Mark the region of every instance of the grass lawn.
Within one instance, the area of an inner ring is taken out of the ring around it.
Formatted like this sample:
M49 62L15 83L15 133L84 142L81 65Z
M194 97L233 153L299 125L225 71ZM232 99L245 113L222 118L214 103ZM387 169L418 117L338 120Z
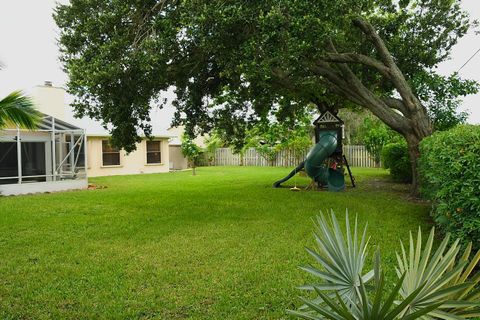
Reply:
M312 218L322 210L334 209L342 219L347 207L352 217L357 213L362 223L368 222L372 245L380 245L389 277L393 277L394 252L398 247L399 239L407 239L409 230L430 226L427 205L407 201L405 186L389 183L385 170L353 168L359 187L341 193L317 192L292 192L287 189L273 189L270 185L290 171L284 168L226 167L211 167L197 169L197 177L190 172L97 178L90 182L108 187L103 189L14 197L0 197L0 319L286 319L285 310L299 304L297 286L312 279L296 266L312 261L303 248L312 245ZM306 178L299 178L300 184L306 184Z

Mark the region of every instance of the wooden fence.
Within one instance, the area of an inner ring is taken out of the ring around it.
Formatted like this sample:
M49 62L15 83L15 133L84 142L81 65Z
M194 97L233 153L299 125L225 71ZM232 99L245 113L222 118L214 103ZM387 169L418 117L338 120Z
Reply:
M295 166L306 157L307 152L297 155L292 152L285 150L278 152L274 161L270 163L257 152L255 148L248 148L242 158L239 154L234 154L230 148L220 148L216 150L215 156L210 163L216 166L274 166ZM343 147L344 154L349 162L350 166L361 167L375 167L375 163L374 160L366 150L365 146L359 145L348 145Z

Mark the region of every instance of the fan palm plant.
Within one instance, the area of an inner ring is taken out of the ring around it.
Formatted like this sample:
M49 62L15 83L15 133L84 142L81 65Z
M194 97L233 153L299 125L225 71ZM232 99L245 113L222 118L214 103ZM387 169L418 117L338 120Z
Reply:
M19 91L15 91L4 98L0 101L0 129L6 127L9 123L17 126L29 129L35 129L37 126L40 119L40 114L34 107L32 100L28 97L24 95Z
M5 128L9 123L23 128L32 129L36 128L41 118L40 114L34 107L33 101L28 97L24 95L21 91L14 91L0 101L0 129ZM0 71L3 67L3 65L0 61Z
M353 300L360 285L360 280L366 283L372 279L373 275L373 269L366 273L359 279L359 275L363 272L365 260L367 255L367 248L369 239L366 236L367 227L365 226L359 240L358 223L356 218L352 233L350 230L350 225L347 211L346 222L347 233L344 237L337 219L331 219L331 223L322 215L318 216L315 225L315 229L314 236L317 247L317 251L307 248L307 252L322 266L324 270L319 269L312 265L299 267L302 269L321 279L323 284L308 284L299 288L312 291L316 288L326 291L337 291L343 299Z
M338 292L333 299L323 292L322 288L318 286L314 286L315 291L322 300L321 304L302 298L302 300L310 310L306 311L289 311L289 313L303 319L316 320L321 319L344 320L375 320L400 319L407 320L416 319L428 313L438 307L441 303L432 303L420 308L415 312L408 315L403 315L405 309L410 302L417 298L424 286L421 286L404 299L401 303L397 304L395 300L402 286L404 275L399 279L394 288L386 295L386 299L384 299L385 284L383 271L381 270L380 257L378 249L375 255L374 269L373 271L374 277L374 288L371 298L361 277L358 277L360 285L355 288L356 297L352 300L347 297L342 297Z
M398 279L393 290L384 295L385 288L390 286L385 284L378 249L375 255L373 270L363 274L364 265L368 244L366 237L366 226L360 238L357 232L357 219L352 232L350 228L348 214L346 216L346 231L345 236L333 212L328 220L322 213L317 219L315 238L317 245L317 251L306 249L322 267L305 266L301 268L321 279L320 283L301 286L302 289L313 290L317 297L311 300L302 298L304 305L297 311L288 311L293 315L300 318L313 320L324 319L466 319L480 316L480 291L478 287L480 280L480 273L471 276L480 259L480 251L470 260L471 244L467 247L463 255L457 260L457 255L460 249L457 241L449 246L449 235L442 241L437 249L433 252L434 229L433 228L422 251L421 231L419 229L416 244L411 234L409 252L401 243L401 254L397 254L398 265L397 270ZM373 278L373 287L364 284Z
M480 261L480 250L470 259L472 244L468 245L460 259L456 259L460 249L458 239L448 249L449 235L445 237L433 254L434 229L432 228L422 253L422 235L419 228L416 245L411 232L409 239L409 248L408 255L402 242L401 247L401 254L397 254L398 266L396 270L398 276L406 275L400 293L403 299L423 285L418 296L410 302L404 314L413 313L426 304L446 300L440 307L421 318L426 319L450 319L480 317L480 289L478 285L480 281L480 272L471 277L474 269Z

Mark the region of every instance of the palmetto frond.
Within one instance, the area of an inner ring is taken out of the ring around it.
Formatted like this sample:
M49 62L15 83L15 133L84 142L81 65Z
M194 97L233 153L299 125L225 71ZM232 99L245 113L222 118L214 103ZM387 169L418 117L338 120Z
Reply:
M462 256L457 261L457 256L460 250L458 241L455 241L448 249L449 235L444 238L437 249L433 252L434 229L433 227L422 251L422 234L419 228L416 243L410 233L408 254L401 243L401 254L397 254L398 267L396 271L398 276L405 275L404 282L400 294L404 298L423 285L421 292L409 305L406 314L414 312L426 304L444 301L439 307L423 317L423 319L431 319L435 318L446 319L462 319L480 316L480 290L477 286L480 281L480 274L478 273L471 277L471 273L480 261L480 251L469 261L472 245L468 245Z
M317 219L314 235L317 246L317 251L306 248L320 266L320 268L312 265L300 267L304 270L319 278L322 282L302 286L301 289L310 290L320 289L326 291L335 291L343 298L349 300L355 300L358 293L357 290L360 286L362 280L364 284L373 278L373 270L363 275L360 280L359 277L363 272L367 251L368 240L366 236L367 227L365 226L361 235L359 237L357 220L356 218L352 233L347 211L345 222L347 231L344 236L337 219L332 210L329 220L322 213Z
M24 95L19 91L15 91L4 98L0 102L0 128L4 128L9 123L17 126L29 129L35 129L41 117L39 112L34 108L32 100L28 97Z

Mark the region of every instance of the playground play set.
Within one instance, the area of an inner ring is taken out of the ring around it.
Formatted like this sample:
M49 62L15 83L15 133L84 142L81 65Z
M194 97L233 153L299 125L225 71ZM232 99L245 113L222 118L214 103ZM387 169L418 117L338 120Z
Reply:
M344 130L343 129L344 123L333 110L326 110L314 121L315 131L315 144L311 149L304 160L289 174L285 177L275 182L273 185L276 189L283 183L293 177L303 169L306 173L319 188L328 188L328 191L341 191L345 190L345 169L347 169L353 188L355 186L355 181L343 151L343 147L342 143ZM296 191L301 190L295 186L291 190Z

